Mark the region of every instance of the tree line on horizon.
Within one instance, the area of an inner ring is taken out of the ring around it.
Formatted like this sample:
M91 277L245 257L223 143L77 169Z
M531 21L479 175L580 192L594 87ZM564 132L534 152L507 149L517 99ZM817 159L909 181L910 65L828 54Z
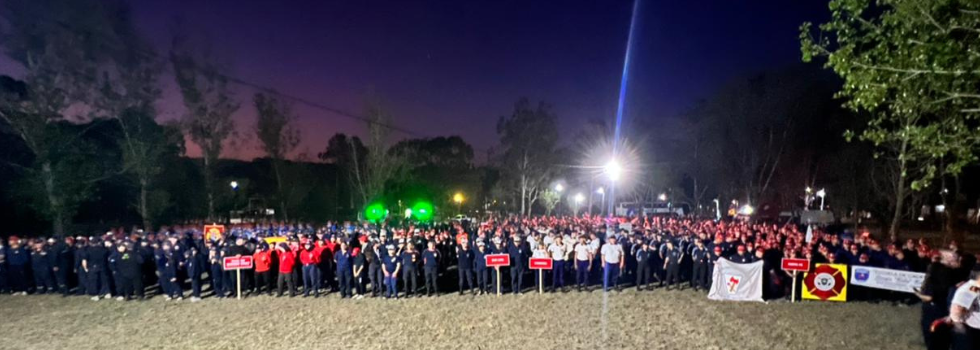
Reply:
M168 52L159 54L137 34L126 1L6 1L0 8L0 47L26 70L24 78L0 77L0 178L5 182L0 199L0 217L15 221L12 230L27 233L73 234L75 230L135 225L146 228L195 220L225 220L229 212L251 206L254 200L275 211L275 220L313 222L356 218L361 207L382 200L396 218L410 201L431 200L444 216L492 211L523 214L600 213L605 206L596 190L612 185L603 172L615 145L624 174L616 183L616 202L656 202L661 198L701 215L712 216L718 199L723 211L729 200L785 210L801 207L804 187L826 188L832 210L855 221L868 212L895 238L903 222L916 217L920 206L940 202L946 206L950 232L980 191L974 181L980 137L977 104L980 58L968 49L976 46L980 17L974 3L952 0L831 1L832 20L815 28L809 23L800 27L804 61L822 60L829 71L812 64L771 70L734 79L678 116L656 117L630 114L620 140L612 140L613 126L598 118L581 125L569 140L558 136L559 117L549 103L521 97L496 123L498 142L482 165L474 161L474 148L458 135L395 140L392 113L377 96L368 96L360 113L366 132L361 136L336 133L315 159L290 159L300 141L292 99L274 91L262 89L243 102L235 93L236 82L208 52L192 45L189 33L177 33ZM186 113L176 122L160 123L154 106L160 97L160 80L174 78ZM250 162L222 159L225 150L243 136L254 137L263 156ZM254 125L241 125L231 116L241 108L255 108L258 117ZM201 148L200 159L186 157L185 139ZM451 201L456 192L466 196L462 204Z

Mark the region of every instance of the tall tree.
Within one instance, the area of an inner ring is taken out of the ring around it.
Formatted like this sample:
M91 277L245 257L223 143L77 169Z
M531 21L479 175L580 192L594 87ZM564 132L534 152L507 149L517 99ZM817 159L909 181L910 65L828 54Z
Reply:
M545 210L545 215L550 216L552 212L556 207L561 198L561 194L554 190L550 189L546 189L540 194L540 199Z
M516 194L519 200L521 216L530 214L531 208L537 200L541 190L545 188L555 170L555 154L558 138L557 117L548 104L540 102L534 107L527 98L521 98L515 104L512 114L507 117L500 117L497 124L497 132L499 136L502 150L499 160L502 168L510 170L503 174L509 190Z
M253 96L254 105L258 113L257 124L255 128L255 132L260 142L260 147L272 161L272 166L277 185L278 194L277 194L284 220L289 221L287 206L287 193L284 188L283 174L286 156L296 148L300 141L299 131L295 126L296 117L290 104L274 96L258 93Z
M96 100L99 96L98 82L103 76L115 74L112 68L122 48L119 27L125 27L125 5L119 1L71 0L9 0L0 5L0 20L6 25L0 26L0 41L7 55L25 68L23 93L7 94L0 100L0 117L6 130L21 139L34 157L32 165L21 168L39 186L35 192L39 211L51 221L53 234L62 235L80 200L85 199L88 189L105 175L73 173L69 162L77 161L87 147L79 144L88 128L81 129L58 127L65 122L83 122L93 117L97 109Z
M200 147L202 153L205 189L207 198L208 220L215 218L215 168L222 151L224 142L235 134L235 124L231 116L239 107L232 94L227 77L221 73L220 68L213 62L195 57L192 53L186 50L184 37L176 36L170 55L170 61L174 70L174 75L187 111L182 120L182 125L193 142Z
M814 31L812 23L803 23L800 36L804 62L817 57L826 57L826 66L844 79L844 84L838 95L846 99L845 107L871 114L872 118L862 131L849 133L848 137L856 136L877 146L884 152L892 153L899 164L895 186L897 202L894 208L889 233L893 239L897 238L906 196L905 191L922 189L928 186L936 176L959 174L964 166L976 162L980 137L980 59L975 50L980 41L980 2L965 0L836 0L829 2L833 17Z

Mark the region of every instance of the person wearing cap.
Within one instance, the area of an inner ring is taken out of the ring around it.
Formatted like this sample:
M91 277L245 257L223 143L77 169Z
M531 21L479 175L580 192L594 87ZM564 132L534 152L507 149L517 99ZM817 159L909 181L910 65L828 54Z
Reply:
M528 259L531 253L526 241L520 239L520 235L518 234L509 242L507 250L507 254L509 254L511 263L510 267L511 285L512 293L516 295L521 293L521 290L523 286L523 278L525 273L528 269Z
M474 273L478 290L476 294L480 295L489 292L488 285L488 269L485 256L487 255L486 244L481 240L476 243L477 248L473 253L473 261Z
M401 267L403 279L403 285L405 289L405 297L407 298L413 296L417 291L417 265L419 261L418 253L414 250L414 245L409 242L403 245L403 250L400 256Z
M262 242L258 247L255 253L253 253L253 258L255 265L255 275L256 283L254 287L254 294L266 293L267 295L272 296L273 288L272 272L271 270L273 259L268 243Z
M346 242L341 242L337 251L334 255L334 264L336 267L336 274L338 281L339 291L342 299L352 297L353 277L353 261L349 247Z
M201 300L201 290L202 292L201 282L204 270L204 257L197 245L192 244L187 247L183 254L186 271L191 283L191 302L197 302Z
M671 289L674 283L677 283L679 289L681 284L680 275L680 265L684 255L682 250L674 246L673 241L667 238L666 245L666 250L664 254L664 261L663 268L666 272L664 280L667 290Z
M49 292L54 292L56 288L53 274L53 270L55 255L51 253L48 246L42 241L35 242L30 253L31 269L32 270L35 284L35 293L40 294L45 294Z
M113 271L118 293L117 300L130 300L135 296L141 299L145 298L144 297L141 272L141 268L143 263L142 256L134 252L125 244L120 244L116 246L116 251L111 254L109 260Z
M475 287L473 278L474 258L474 253L465 237L457 246L456 250L459 294L461 295L473 288L473 293L476 294L477 290Z
M350 250L352 266L352 282L355 294L353 298L356 299L362 299L366 293L366 263L367 265L365 254L363 254L360 247L352 247ZM357 239L352 241L360 243Z
M443 258L440 252L436 250L436 243L432 241L427 241L427 249L422 253L423 271L426 295L430 297L438 295L437 282L439 263Z
M592 267L594 255L589 245L586 241L586 237L584 235L579 237L579 242L574 246L573 251L575 258L575 263L574 267L576 272L576 282L578 286L578 290L581 291L588 286L588 278Z
M695 291L699 291L701 289L707 289L708 270L707 272L709 254L703 243L700 239L696 239L694 248L691 250L692 270L692 275L690 285Z
M636 291L642 291L648 282L650 284L650 279L652 267L651 257L655 254L649 248L649 244L646 242L642 242L639 249L635 252L636 268Z
M384 285L384 276L382 272L382 256L385 254L381 252L383 248L379 242L373 241L364 246L362 253L364 256L367 267L367 272L371 287L371 293L372 297L376 297L383 295Z
M54 273L55 282L59 292L64 296L68 296L70 291L69 278L73 269L72 265L74 261L74 255L73 238L69 236L62 241L58 241L53 238L49 239L50 250L54 256L54 263L52 268Z
M281 243L277 246L278 264L279 271L277 283L277 297L282 297L284 285L288 286L290 297L295 297L296 293L296 289L293 272L296 261L295 254L291 251L286 243Z
M622 269L624 268L625 261L624 252L622 246L616 242L615 236L610 236L607 243L600 248L601 259L603 270L603 291L608 292L611 287L618 288L617 282Z
M386 248L386 253L382 258L382 270L385 287L385 298L398 298L397 284L398 274L401 268L401 259L396 254L396 248L392 245L388 245Z
M564 293L565 289L564 274L565 276L565 262L569 254L567 247L563 242L563 238L560 235L553 238L544 240L551 243L547 247L548 254L553 261L552 278L552 291L556 291L560 288ZM549 237L553 236L549 232Z
M210 267L209 274L210 282L214 296L220 299L226 297L226 291L224 281L223 256L224 252L220 245L220 241L209 242L208 257L208 262Z
M74 243L75 245L73 255L73 262L72 266L77 282L75 293L76 296L82 296L87 294L87 274L82 266L82 262L86 253L88 245L86 237L78 236Z
M165 300L182 300L182 296L183 292L180 288L177 282L177 260L174 253L172 243L165 241L161 246L155 257L160 283L164 294Z
M82 261L82 266L87 276L87 280L86 284L89 296L92 296L92 300L98 301L102 294L106 299L111 297L108 280L108 274L107 263L109 252L101 243L98 238L89 239L89 247L85 249L85 254Z
M320 276L318 264L320 263L319 258L320 260L319 252L314 249L314 245L312 241L307 241L303 246L302 250L299 252L302 272L304 298L310 296L311 290L314 297L318 299L319 293Z
M27 273L30 262L30 253L17 236L11 236L9 240L9 246L7 247L6 258L8 270L7 276L12 292L16 295L27 295L28 286L28 277Z
M753 262L753 257L747 253L747 247L744 245L739 245L736 250L736 254L731 255L727 259L735 263L744 264Z

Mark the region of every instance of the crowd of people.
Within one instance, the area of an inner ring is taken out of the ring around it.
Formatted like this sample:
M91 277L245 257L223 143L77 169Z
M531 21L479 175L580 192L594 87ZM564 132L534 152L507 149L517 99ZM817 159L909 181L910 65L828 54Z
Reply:
M823 262L923 272L927 279L916 295L850 286L849 300L922 303L923 336L931 348L948 348L958 329L975 343L980 325L979 278L971 275L979 255L966 254L955 241L944 247L932 247L923 239L903 242L880 242L866 233L827 233L818 229L808 234L797 225L655 217L630 218L574 217L491 218L478 223L458 222L435 225L330 223L323 225L248 224L231 226L222 235L206 238L199 225L164 227L156 232L114 230L98 236L24 239L10 236L5 246L0 246L0 293L82 295L95 299L135 300L158 294L166 300L200 301L202 297L227 298L241 290L246 297L262 295L317 297L333 292L343 298L383 297L393 299L440 295L449 292L472 294L520 293L541 287L549 292L634 289L638 291L684 289L709 290L713 266L720 257L738 263L764 262L764 299L790 298L793 276L779 267L781 258L807 258L814 264ZM223 267L223 257L253 256L254 268L238 271ZM528 258L551 258L554 267L545 274L531 273ZM487 254L508 254L511 263L499 272L486 264Z

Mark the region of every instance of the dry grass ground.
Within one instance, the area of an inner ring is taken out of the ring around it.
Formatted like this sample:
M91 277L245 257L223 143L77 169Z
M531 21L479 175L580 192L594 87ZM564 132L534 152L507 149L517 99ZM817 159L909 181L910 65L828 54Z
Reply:
M518 296L458 296L454 294L433 298L389 300L374 299L341 300L335 294L317 299L254 297L240 301L208 299L198 303L166 302L158 297L144 302L92 301L85 298L49 296L0 296L0 349L428 349L796 349L922 349L917 324L919 308L884 304L811 302L794 304L779 301L768 304L708 301L703 294L686 291L658 291L637 293L632 290L605 295L600 292L539 295L533 292Z

